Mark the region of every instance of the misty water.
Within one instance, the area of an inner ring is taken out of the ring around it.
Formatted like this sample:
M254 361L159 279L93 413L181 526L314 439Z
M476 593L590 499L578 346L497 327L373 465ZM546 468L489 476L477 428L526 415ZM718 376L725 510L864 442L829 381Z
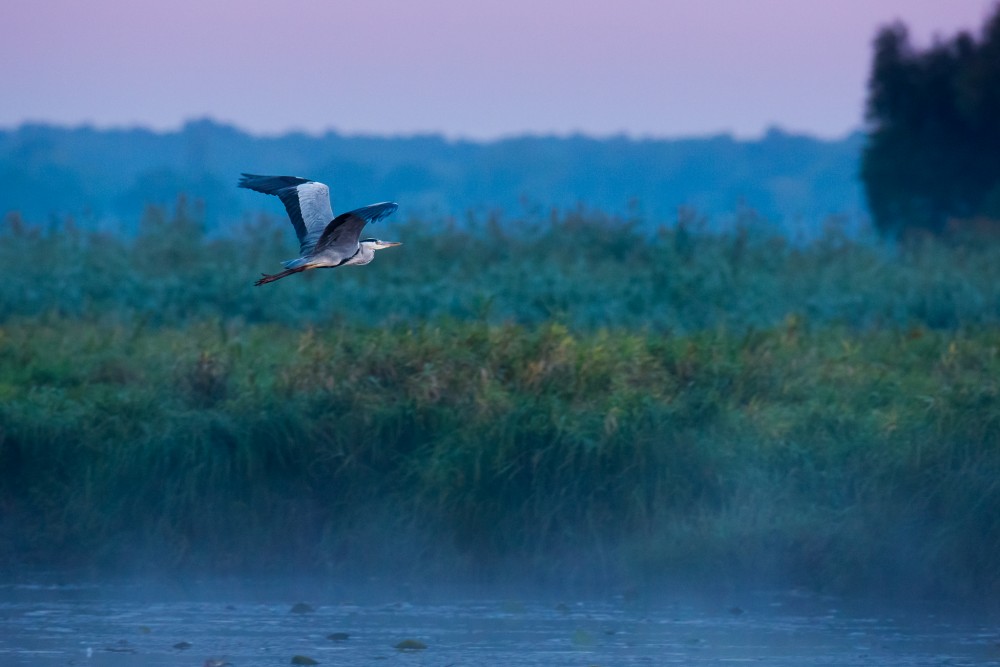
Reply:
M190 580L169 586L141 584L9 584L0 588L0 666L204 665L216 660L240 667L292 664L297 655L328 665L617 665L722 664L793 665L1000 665L1000 629L994 615L978 613L953 605L863 603L791 590L701 594L630 589L617 594L577 597L567 594L472 589L443 591L431 586L383 586L345 588L322 582L210 582ZM406 650L395 647L407 639L422 643L427 648Z

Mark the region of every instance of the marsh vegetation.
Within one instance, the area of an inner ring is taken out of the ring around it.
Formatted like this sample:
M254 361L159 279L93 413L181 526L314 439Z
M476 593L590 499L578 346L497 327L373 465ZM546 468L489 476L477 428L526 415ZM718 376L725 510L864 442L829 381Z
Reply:
M482 578L518 572L573 581L635 581L678 575L771 578L821 589L991 593L1000 589L1000 260L1000 247L986 240L920 240L890 245L840 234L834 225L818 240L803 244L761 231L751 216L730 232L711 234L685 213L676 225L650 233L632 221L583 212L532 220L494 220L431 233L417 220L393 227L404 247L363 270L315 271L262 289L250 287L257 274L291 255L286 222L262 219L226 235L205 236L195 213L149 209L135 237L108 236L63 225L42 228L8 217L0 236L0 489L0 560L6 567L162 568L424 572Z

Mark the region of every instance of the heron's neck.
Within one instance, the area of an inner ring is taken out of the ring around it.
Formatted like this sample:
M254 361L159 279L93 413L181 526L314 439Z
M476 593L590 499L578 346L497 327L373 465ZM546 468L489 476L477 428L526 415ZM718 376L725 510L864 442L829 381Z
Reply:
M375 251L374 245L370 243L361 243L360 246L358 255L359 263L370 263L374 257Z

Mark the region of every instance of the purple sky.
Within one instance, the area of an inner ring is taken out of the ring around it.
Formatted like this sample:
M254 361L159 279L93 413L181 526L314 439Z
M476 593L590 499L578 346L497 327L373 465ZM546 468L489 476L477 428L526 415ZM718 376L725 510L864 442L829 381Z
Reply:
M10 127L27 120L105 126L140 125L169 130L194 117L209 116L261 134L293 130L388 134L442 132L453 137L492 138L527 132L674 137L729 131L743 137L757 136L770 125L834 138L860 126L873 36L878 26L897 18L907 23L918 46L965 28L977 31L996 0L385 0L300 0L294 3L246 0L90 0L39 0L7 4L0 22L0 126Z

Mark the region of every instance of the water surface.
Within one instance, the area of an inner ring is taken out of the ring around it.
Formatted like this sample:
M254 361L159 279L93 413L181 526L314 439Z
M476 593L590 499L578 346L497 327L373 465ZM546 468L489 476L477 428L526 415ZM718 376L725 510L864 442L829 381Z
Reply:
M290 665L294 656L307 656L322 665L469 665L536 666L720 665L743 664L804 667L834 665L1000 665L1000 628L993 617L925 604L870 611L870 606L788 590L701 596L661 593L653 601L635 593L580 599L558 595L460 594L385 588L377 596L319 584L240 586L188 581L180 587L125 585L10 584L0 587L0 666L201 666L210 659L240 667ZM393 647L408 638L425 644L427 649L401 650ZM330 639L332 633L347 633L347 639Z

